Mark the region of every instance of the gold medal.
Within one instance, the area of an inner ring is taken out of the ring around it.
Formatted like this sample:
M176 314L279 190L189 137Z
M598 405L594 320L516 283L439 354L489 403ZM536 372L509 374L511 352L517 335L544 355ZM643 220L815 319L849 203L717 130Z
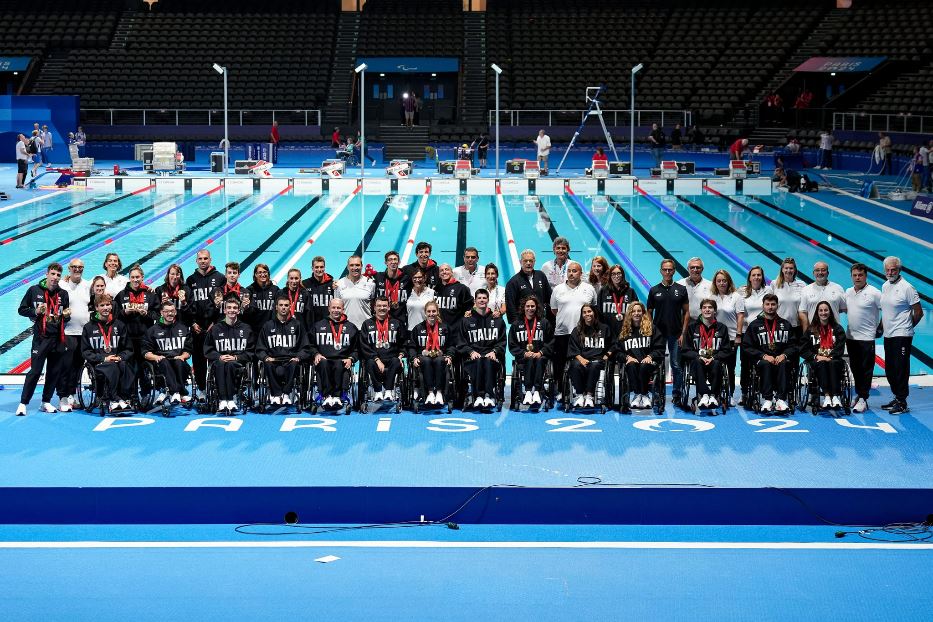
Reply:
M528 343L526 346L526 350L529 352L533 352L534 351L534 347L533 343Z
M774 351L776 350L776 344L772 342L768 344L769 350L773 352Z

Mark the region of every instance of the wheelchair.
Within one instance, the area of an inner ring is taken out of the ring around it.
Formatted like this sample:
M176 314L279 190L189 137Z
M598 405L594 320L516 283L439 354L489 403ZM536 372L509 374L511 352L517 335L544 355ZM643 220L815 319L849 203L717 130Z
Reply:
M313 362L308 369L307 383L304 388L304 400L305 407L310 413L315 414L321 411L337 415L341 411L348 416L352 410L357 409L356 397L359 391L359 365L357 361L350 369L345 379L345 384L341 391L342 395L346 395L348 399L341 399L341 403L337 406L324 406L319 384L317 371Z
M108 400L101 399L102 389L102 383L106 382L105 378L97 374L93 364L88 361L84 361L79 377L77 396L79 408L93 414L94 408L99 408L100 417L105 417L109 414L115 416L127 416L140 410L140 399L138 395L133 397L130 401L130 408L125 410L112 411ZM138 387L138 382L133 384Z
M164 376L159 370L159 366L151 361L146 361L141 373L147 378L152 391L147 395L140 395L140 411L149 412L155 403L157 394L161 392L168 393L167 385ZM189 399L182 402L181 406L188 410L194 408L195 384L193 371L189 366L187 384L187 395ZM173 405L170 401L170 396L166 396L159 406L162 416L167 418L174 417L173 410Z
M682 381L680 393L680 397L674 404L680 408L698 414L703 411L725 415L729 407L729 400L730 396L729 387L728 367L723 361L713 361L712 365L718 365L720 369L720 387L718 392L715 396L718 402L718 407L700 408L696 380L693 376L691 361L683 358L681 362L682 376ZM691 398L691 388L694 392Z
M239 413L244 415L253 407L255 394L254 385L256 374L256 365L252 361L241 365L238 372L239 378L239 386L234 396L238 406ZM214 371L213 362L209 362L206 380L206 386L203 400L198 406L198 412L202 414L214 414L218 413L219 403L218 389ZM235 415L234 411L228 411L224 414Z
M494 404L491 408L485 406L478 408L473 406L476 396L468 374L465 368L466 358L460 360L457 366L457 389L456 393L459 397L458 404L461 411L469 410L488 411L492 410L501 411L505 400L505 361L498 361L498 372L493 396Z
M513 360L513 364L510 385L510 398L509 407L511 411L520 412L522 407L520 396L523 396L524 390L524 366L519 361ZM547 361L544 371L543 377L544 393L542 396L542 405L528 406L528 411L536 410L534 411L549 410L554 407L555 397L555 383L553 369L553 362Z
M659 363L649 379L648 390L651 401L650 409L654 411L656 415L660 415L666 407L666 372L667 354L664 359ZM626 364L619 365L618 374L619 399L618 406L620 413L629 414L633 411L630 398L631 390L628 385L628 381L626 373Z
M360 164L360 157L357 149L349 150L344 149L336 151L336 156L344 161L346 167L357 166Z
M372 405L372 412L377 412L385 402L391 403L395 413L399 413L409 404L409 392L407 386L409 375L406 369L408 365L408 358L403 358L395 379L395 386L392 398L383 402L373 402L374 392L370 383L369 375L363 365L360 366L357 398L359 412L363 414L370 412L370 405Z
M749 387L750 393L745 396L746 400L746 406L758 414L780 414L792 415L795 410L797 402L797 397L799 393L798 382L799 367L792 364L787 366L788 374L787 385L788 389L787 396L788 410L782 413L778 413L775 409L766 412L762 410L763 401L761 391L761 380L758 370L757 361L750 368L750 383Z
M824 410L820 405L821 393L814 365L806 361L802 361L797 373L800 380L794 384L795 392L795 402L799 411L804 413L809 406L813 415L817 415ZM848 362L841 358L842 367L840 381L840 400L842 404L842 412L847 416L851 414L852 399L851 374ZM837 410L834 406L828 410Z
M407 367L407 388L408 392L407 403L414 413L418 413L423 410L446 409L447 413L451 413L454 405L457 401L457 390L458 384L454 364L446 365L447 374L443 395L445 400L443 404L425 404L426 392L424 387L423 378L420 368L416 368L411 363Z
M582 407L572 405L577 396L571 381L569 370L572 362L569 358L565 365L561 390L562 396L561 407L563 411L570 413L576 410L588 410L597 409L604 415L613 403L613 390L615 370L614 362L611 358L606 361L597 384L594 396L594 407Z
M256 406L256 410L261 413L265 413L282 409L287 410L289 406L293 406L298 413L306 408L306 392L304 388L307 384L307 377L310 369L306 361L298 361L298 373L292 386L292 390L288 396L292 404L274 404L269 400L272 396L269 392L269 379L266 373L266 366L260 362L256 362L256 382L254 386ZM277 361L286 361L292 357L272 357Z

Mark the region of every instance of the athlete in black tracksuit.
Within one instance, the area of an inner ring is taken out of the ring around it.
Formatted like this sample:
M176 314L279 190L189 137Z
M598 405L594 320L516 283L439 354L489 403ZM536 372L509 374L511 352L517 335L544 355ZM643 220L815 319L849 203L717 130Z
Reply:
M399 268L393 275L388 274L388 270L377 273L374 278L375 286L375 298L386 297L390 304L390 316L399 320L405 325L407 324L407 309L406 302L413 286L409 275Z
M716 322L715 311L710 319L701 316L689 324L681 353L683 360L690 365L691 372L696 382L698 398L706 395L718 399L723 379L722 366L718 363L726 363L734 349L729 338L728 328L724 324Z
M97 378L104 380L99 384L100 400L130 402L136 377L129 364L133 354L128 331L124 323L113 317L111 300L106 299L97 305L97 311L91 314L91 319L84 327L82 333L82 357L93 365Z
M474 406L493 407L499 370L504 363L507 337L505 323L501 317L495 317L487 307L488 297L478 291L470 317L464 317L460 322L459 336L457 342L460 353L463 358L463 366L472 381L473 388ZM479 403L480 398L484 399L484 403Z
M590 323L581 320L583 327L579 323L571 333L568 345L567 357L570 362L568 373L575 392L578 398L582 396L594 399L601 371L605 368L607 357L611 355L614 342L614 337L604 323L600 323L592 306L585 304L581 310L581 319L586 314L592 314L593 318Z
M211 363L217 387L218 400L229 403L225 410L221 402L221 409L230 412L235 408L229 404L234 400L240 386L238 379L245 371L244 367L252 361L255 344L255 336L248 324L239 319L240 301L234 294L224 301L224 319L213 324L206 337L204 347L205 358Z
M338 406L341 400L345 402L349 400L349 395L341 395L345 390L347 377L358 356L358 329L348 321L340 301L332 300L329 309L329 317L316 323L310 333L311 349L321 394L325 399L324 406Z
M742 346L755 366L760 379L761 396L764 401L771 401L774 396L781 400L787 399L789 389L790 367L798 353L794 336L795 330L789 322L776 314L777 304L777 297L772 294L766 294L762 300L764 311L748 325L744 332Z
M334 296L335 281L331 275L325 272L319 279L313 275L300 283L306 291L305 300L297 305L303 310L307 306L306 328L310 329L316 323L328 317L328 307L331 300Z
M623 362L629 389L638 396L648 396L648 385L652 375L658 371L658 367L664 362L665 345L664 336L652 321L651 335L643 335L640 329L640 323L631 327L630 333L626 336L620 336L616 348ZM651 358L650 362L645 361L646 356ZM646 402L643 407L651 405Z
M250 299L250 304L243 314L243 318L251 327L255 334L259 334L266 323L275 317L275 311L276 301L280 292L279 288L268 280L268 267L263 264L256 266L257 271L261 269L265 270L264 281L260 282L256 277L256 271L254 271L254 282L247 287Z
M469 288L451 277L446 283L441 283L435 291L434 298L438 305L442 320L446 324L457 334L459 329L459 325L466 312L470 310L473 305L473 297ZM445 264L441 274L450 273L450 267Z
M455 345L448 326L441 321L437 304L430 300L425 306L426 320L418 324L409 331L408 355L413 367L421 370L424 390L423 398L439 392L442 399L439 403L432 399L432 403L443 404L443 392L446 388L447 376L447 365L451 364L455 351Z
M213 292L225 283L225 277L210 264L210 257L208 253L206 265L202 266L205 250L198 253L199 268L186 279L186 284L191 291L192 297L189 310L193 341L193 365L196 382L199 389L203 391L206 384L207 362L204 352L204 346L209 328L220 316L217 306L213 298Z
M527 316L531 311L525 313L511 325L508 340L508 347L517 365L523 366L523 386L525 393L537 391L543 392L543 380L545 367L552 354L554 326L547 318L538 317L537 302L530 299L525 304L534 302L535 308L531 317Z
M33 337L31 347L31 367L25 378L21 395L21 406L16 414L26 415L25 405L31 400L44 366L47 367L46 376L42 397L43 403L49 403L56 387L60 370L60 360L65 352L64 326L70 313L68 292L58 286L61 275L61 266L53 263L48 269L46 277L28 289L19 305L18 314L33 320Z
M295 381L298 376L299 366L310 358L311 352L307 332L301 321L295 317L290 317L290 303L286 296L280 296L276 303L276 315L262 326L257 342L256 349L257 358L263 366L269 385L270 398L274 398L274 404L283 396L290 395L294 388Z
M390 304L386 297L377 297L374 302L374 316L364 321L359 332L360 336L359 341L360 354L365 363L369 379L376 393L394 392L397 375L400 369L407 335L404 324L398 319L389 316ZM378 368L382 363L382 371Z
M140 389L143 394L148 394L151 389L146 378L142 373L144 362L142 341L148 329L160 315L160 305L155 293L142 282L142 273L130 270L130 281L125 288L116 294L113 305L116 318L125 324L130 338L133 355L130 364L134 375L140 384Z
M146 360L154 363L165 380L167 393L171 396L177 394L182 398L188 397L187 385L191 370L187 362L192 353L193 338L189 327L177 319L178 312L168 299L161 306L161 316L147 331L142 342L143 355Z

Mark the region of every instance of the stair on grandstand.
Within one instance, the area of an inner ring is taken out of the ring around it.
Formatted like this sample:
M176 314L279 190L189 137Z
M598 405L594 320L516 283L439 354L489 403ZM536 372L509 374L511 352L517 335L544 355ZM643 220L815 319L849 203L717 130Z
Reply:
M32 86L31 90L31 94L53 94L58 93L58 86L60 79L68 73L68 52L55 52L49 54L44 61L41 66L38 76Z
M397 126L380 126L378 139L385 144L384 156L386 160L395 159L405 159L420 160L425 157L425 148L430 144L429 126L417 126L409 128L399 125Z
M786 144L786 139L790 129L786 127L757 127L749 137L749 144L752 148L757 145L776 146L782 146Z
M326 135L330 135L329 129L335 126L345 127L350 124L350 99L354 82L354 74L353 70L356 57L360 17L359 12L343 12L339 15L327 100L325 107L324 117L325 129L321 131Z
M127 11L122 13L116 26L114 32L110 45L110 50L125 50L131 36L137 25L137 22L140 18L139 13L135 11Z
M463 82L462 107L461 120L462 124L473 124L484 123L486 116L486 73L488 69L486 63L486 18L484 12L469 11L464 14L464 25Z

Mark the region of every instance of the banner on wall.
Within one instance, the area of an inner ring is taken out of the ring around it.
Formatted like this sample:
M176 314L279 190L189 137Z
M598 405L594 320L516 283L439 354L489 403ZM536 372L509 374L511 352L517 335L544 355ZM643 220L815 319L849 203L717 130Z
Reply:
M795 72L827 73L843 73L866 72L870 71L875 68L888 58L882 56L880 57L812 57L794 69Z
M450 73L459 71L459 59L455 57L363 57L357 59L357 65L364 63L367 65L367 72L392 73Z
M0 72L4 72L23 71L27 70L32 59L28 56L0 56Z
M910 214L933 219L933 196L929 195L920 195L918 194L912 206Z

